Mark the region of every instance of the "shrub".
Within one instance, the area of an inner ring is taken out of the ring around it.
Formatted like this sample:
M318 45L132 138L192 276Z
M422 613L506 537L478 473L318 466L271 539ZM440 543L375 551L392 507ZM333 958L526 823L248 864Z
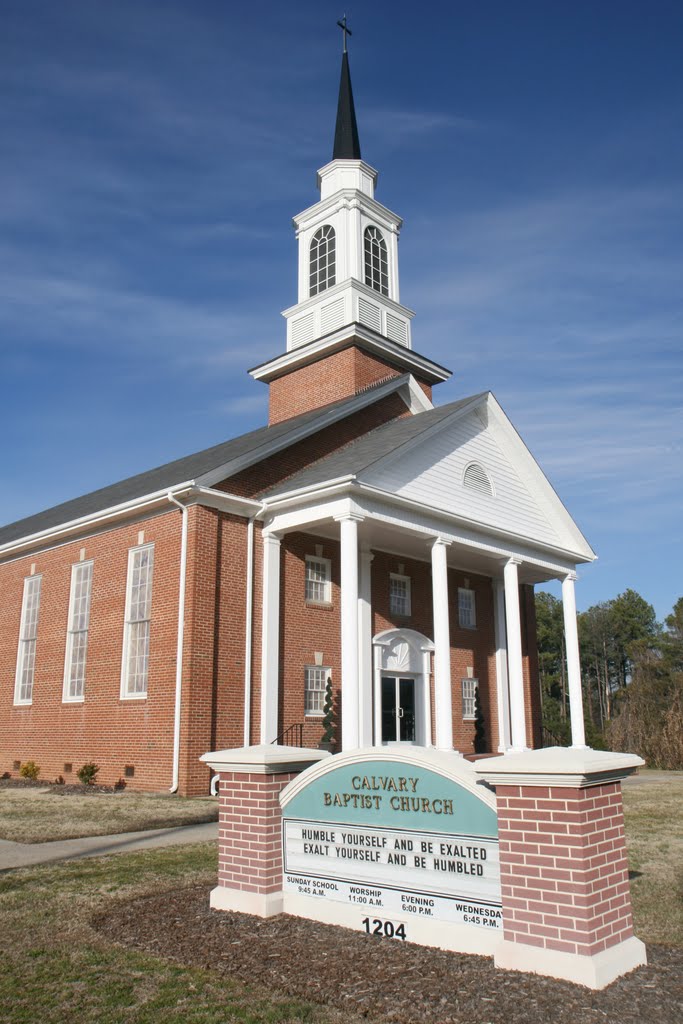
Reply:
M60 774L55 778L54 783L56 785L65 785L65 781L64 777Z
M77 772L77 776L82 784L86 786L93 784L95 781L99 770L99 766L92 762L90 762L83 765Z
M322 722L323 728L322 744L326 746L332 746L335 740L336 726L336 719L333 702L332 683L331 678L328 678L326 685Z
M40 773L40 768L34 761L30 760L21 765L19 771L20 777L36 781Z

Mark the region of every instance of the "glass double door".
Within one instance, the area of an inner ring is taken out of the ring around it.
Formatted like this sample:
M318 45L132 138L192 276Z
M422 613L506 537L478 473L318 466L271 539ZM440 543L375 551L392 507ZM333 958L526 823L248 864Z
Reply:
M381 675L381 709L382 743L416 743L416 679L387 675Z

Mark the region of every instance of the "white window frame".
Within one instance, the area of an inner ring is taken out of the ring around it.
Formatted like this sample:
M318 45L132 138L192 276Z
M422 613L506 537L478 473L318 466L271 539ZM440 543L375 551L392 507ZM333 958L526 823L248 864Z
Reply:
M389 600L390 614L403 618L410 617L412 613L411 584L411 578L405 575L396 573L390 573L389 576L390 581L389 586ZM401 597L392 593L392 582L404 583L406 587L404 598L405 600L405 610L400 610L394 606L394 600L401 600Z
M154 559L154 543L148 543L129 549L127 575L123 646L122 654L121 687L120 696L122 700L129 700L146 699L147 695L148 673L148 664L145 676L145 690L131 692L129 688L130 683L129 674L129 658L132 626L140 622L148 623L147 634L147 659L149 659L149 652L151 628L151 613ZM151 559L149 567L149 579L148 614L146 618L131 620L134 561L137 554L145 550L151 552Z
M63 687L63 703L82 703L85 698L85 673L86 669L90 611L92 592L93 560L73 563L71 578L68 616ZM76 596L77 576L84 570L88 570L87 587L85 598L85 625L78 629L74 628L74 617ZM72 694L72 671L76 637L83 637L83 650L82 669L81 694Z
M321 556L305 555L305 604L328 605L332 603L331 579L331 560ZM309 566L314 563L324 569L324 580L309 580ZM323 597L317 597L309 596L309 583L313 586L323 585Z
M42 586L42 574L35 574L25 578L23 591L15 676L14 705L21 706L31 705L33 701L33 690L35 674L35 658ZM23 678L28 658L30 658L30 680L28 684L29 696L22 697L21 692L25 685ZM35 616L28 622L30 593L31 589L37 589L37 597L35 603Z
M462 707L462 716L464 721L476 721L476 712L479 682L478 678L469 677L461 679ZM466 707L471 707L471 712L466 712Z
M471 629L476 629L476 599L475 590L459 586L458 591L458 620L460 628ZM467 605L463 602L464 595L468 595L467 601ZM468 602L471 597L471 603Z
M304 711L305 717L312 717L321 718L324 714L324 705L327 682L331 677L331 668L327 666L306 665L304 668ZM320 694L320 705L319 709L309 708L309 698L316 696ZM311 686L311 677L315 677L314 681L322 680L322 689L318 686Z

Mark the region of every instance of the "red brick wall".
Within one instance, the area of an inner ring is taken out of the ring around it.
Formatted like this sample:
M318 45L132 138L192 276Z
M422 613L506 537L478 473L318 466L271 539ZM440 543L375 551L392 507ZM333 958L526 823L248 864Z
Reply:
M279 724L280 732L297 723L304 723L304 744L317 747L322 734L320 718L304 714L304 666L314 664L314 651L323 651L323 665L330 666L339 737L341 732L340 574L339 543L313 535L297 533L287 535L282 541L280 654L281 662ZM462 719L462 680L472 666L479 685L487 748L491 753L498 750L498 732L492 586L490 578L449 570L449 595L452 651L451 658L454 744L462 753L474 753L475 722ZM371 569L372 575L373 635L391 628L411 628L431 638L433 634L430 563L375 551ZM322 556L331 560L332 583L330 607L304 604L305 555L314 555L316 545L322 545ZM389 573L398 571L399 563L404 565L404 574L411 577L412 615L408 618L393 618L389 612ZM458 626L457 588L466 584L476 592L477 628L467 629ZM251 718L255 723L259 716L260 682L255 669Z
M87 761L100 765L99 782L111 785L124 775L125 765L135 766L135 778L126 781L134 788L163 789L171 786L172 748L181 516L179 511L171 511L8 562L0 567L0 771L14 774L13 761L34 760L41 768L41 778L49 780L63 774L66 780L77 782L75 773ZM138 530L144 530L144 543L155 543L148 695L144 700L120 700L120 687L128 550L138 545ZM72 565L79 561L81 548L94 561L84 703L62 703L68 607ZM37 635L33 703L27 706L14 706L14 688L23 583L33 564L42 577L40 610ZM73 775L65 775L64 763L73 764Z
M405 371L378 357L370 354L356 345L350 344L347 348L322 358L315 362L295 370L272 381L269 386L269 424L275 423L353 395L379 381L399 375ZM431 399L431 386L424 381L418 381L427 396Z
M621 790L620 783L610 783L581 789L546 786L497 786L504 933L507 940L582 955L594 955L628 938L633 934Z

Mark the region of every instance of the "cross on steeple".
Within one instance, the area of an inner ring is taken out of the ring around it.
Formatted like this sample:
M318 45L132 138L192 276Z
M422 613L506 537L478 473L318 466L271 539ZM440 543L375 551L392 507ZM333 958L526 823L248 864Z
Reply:
M352 36L352 32L347 26L347 18L345 13L342 19L337 21L337 25L342 29L343 35L343 53L347 53L347 34Z

